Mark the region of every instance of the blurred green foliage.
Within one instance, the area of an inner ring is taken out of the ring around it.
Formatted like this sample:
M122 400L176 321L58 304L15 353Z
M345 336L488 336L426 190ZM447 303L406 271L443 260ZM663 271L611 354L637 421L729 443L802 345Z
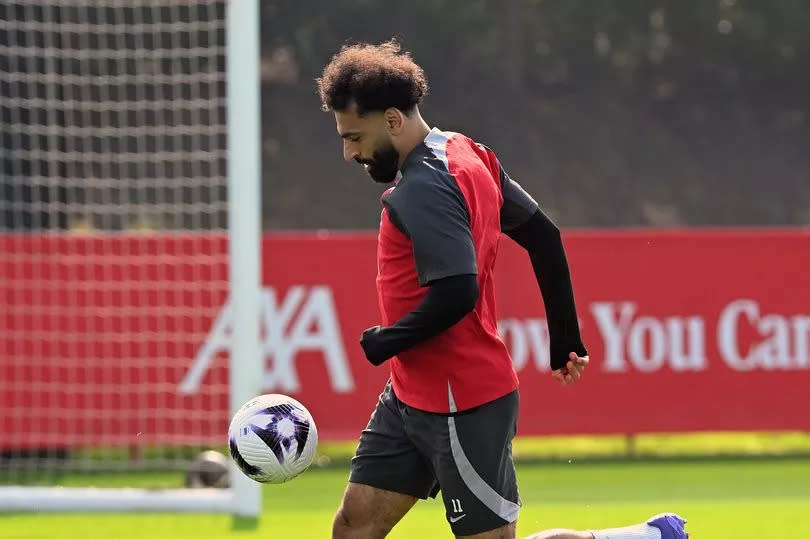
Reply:
M408 2L360 0L298 2L283 0L262 3L262 23L265 177L264 207L266 228L371 228L379 217L378 190L357 167L343 165L331 118L320 110L312 81L342 44L360 41L379 42L396 36L426 71L432 87L423 109L429 123L468 134L494 148L507 168L561 224L579 226L785 225L810 224L810 31L810 4L796 0L598 0L415 0Z

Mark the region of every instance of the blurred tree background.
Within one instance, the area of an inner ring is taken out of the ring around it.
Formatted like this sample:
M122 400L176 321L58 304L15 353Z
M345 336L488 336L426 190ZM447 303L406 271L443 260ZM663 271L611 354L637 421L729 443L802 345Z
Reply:
M380 186L372 184L359 166L343 163L332 115L321 111L313 81L341 44L361 41L380 42L395 36L426 71L432 89L422 109L429 124L464 133L496 150L505 166L561 225L606 227L732 225L810 225L810 26L810 3L800 0L416 0L405 2L388 0L278 0L261 2L264 183L264 226L268 229L368 229L378 225Z

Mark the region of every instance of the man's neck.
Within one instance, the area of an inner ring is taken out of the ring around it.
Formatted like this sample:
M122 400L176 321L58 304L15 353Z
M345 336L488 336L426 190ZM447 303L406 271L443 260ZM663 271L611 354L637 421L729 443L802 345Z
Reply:
M400 158L399 156L398 168L402 168L404 162L408 155L419 145L424 141L430 131L430 127L428 125L417 111L413 127L410 131L407 137L403 139L403 144L399 150Z

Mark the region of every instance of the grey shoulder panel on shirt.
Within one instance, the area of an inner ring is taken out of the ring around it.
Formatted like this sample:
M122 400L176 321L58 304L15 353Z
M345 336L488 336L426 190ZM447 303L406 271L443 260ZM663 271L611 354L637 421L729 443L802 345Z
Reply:
M498 163L500 174L500 184L503 201L500 214L501 231L507 233L524 224L533 216L536 211L540 209L538 204L520 185L520 184L511 178L500 163L492 149L481 143L476 143L478 147L489 153Z
M391 221L411 240L420 285L425 286L438 279L456 275L477 274L476 256L467 204L453 176L441 168L439 163L433 164L427 159L417 166L410 167L394 189L382 197Z

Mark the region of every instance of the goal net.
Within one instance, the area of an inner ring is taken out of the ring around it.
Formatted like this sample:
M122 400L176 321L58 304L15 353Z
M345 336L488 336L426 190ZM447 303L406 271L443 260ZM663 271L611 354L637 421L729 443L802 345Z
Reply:
M241 120L228 115L228 94L240 92L237 84L228 86L227 21L235 7L253 18L241 31L255 39L256 3L207 0L23 0L0 3L0 304L0 509L10 510L135 509L255 512L257 490L231 471L230 489L184 489L184 473L200 451L212 449L225 454L228 413L253 394L251 388L234 386L245 374L230 375L227 358L216 362L192 391L179 387L219 313L233 291L229 279L235 245L229 240L230 204L252 200L250 171L240 181L249 191L235 194L229 185L228 130ZM258 230L241 235L242 249L257 249ZM236 504L239 490L254 500ZM76 488L53 488L66 484L84 486Z

